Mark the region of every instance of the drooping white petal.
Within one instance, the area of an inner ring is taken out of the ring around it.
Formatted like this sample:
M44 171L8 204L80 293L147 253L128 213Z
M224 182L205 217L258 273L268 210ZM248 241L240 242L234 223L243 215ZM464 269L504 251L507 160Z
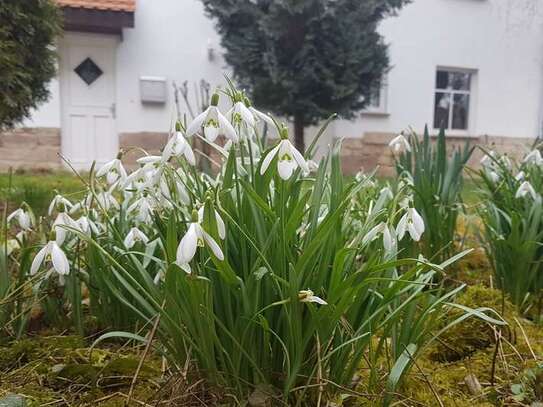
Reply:
M191 136L197 133L202 127L204 123L205 122L210 109L208 108L203 112L196 117L189 125L187 129L187 136Z
M254 127L255 123L254 117L247 107L241 102L237 102L236 105L238 111L242 118L244 122L251 127Z
M231 124L221 113L217 111L217 117L220 129L224 132L225 137L233 141L234 142L238 142L238 136L235 130Z
M205 241L205 242L212 252L219 260L223 261L224 259L224 255L222 251L217 243L213 238L213 237L203 230L202 231L202 235Z
M425 230L425 226L424 221L420 214L419 214L415 208L410 208L410 216L415 227L420 237L424 232Z
M116 161L116 159L114 159L104 164L96 173L96 177L101 177L105 175L111 170L114 165Z
M226 231L225 224L219 213L216 211L215 210L215 215L217 224L218 232L220 239L224 240L226 236Z
M195 223L191 223L187 232L181 240L177 248L176 261L179 264L186 264L190 262L193 258L196 252L197 247L198 243L197 226L199 226Z
M276 156L281 146L282 142L282 140L280 143L271 150L270 149L269 153L265 156L260 169L260 174L263 175L267 170L274 157Z
M35 275L37 271L38 271L44 260L47 254L49 254L50 249L50 245L46 244L44 247L39 250L32 262L30 270L30 275Z
M383 246L385 250L385 252L391 254L395 254L397 250L396 249L397 246L395 237L392 232L389 226L385 224L383 232Z
M396 233L398 237L399 240L402 240L407 230L408 217L408 213L406 212L402 217L398 223L396 227Z
M384 223L380 223L369 230L363 238L361 242L362 246L364 246L369 243L373 241L378 235L378 234L382 232L384 227Z
M286 140L287 143L291 154L298 165L301 169L303 173L309 173L310 171L309 167L305 159L302 155L290 142L290 141Z
M65 275L69 274L70 269L69 267L69 263L65 254L56 243L52 245L51 255L53 266L57 273L61 275Z

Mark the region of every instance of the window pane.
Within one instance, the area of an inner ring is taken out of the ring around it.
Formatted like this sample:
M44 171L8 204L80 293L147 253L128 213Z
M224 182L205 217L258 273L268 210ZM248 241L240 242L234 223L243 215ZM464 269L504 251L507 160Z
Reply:
M434 119L434 128L440 128L443 126L446 130L448 127L449 117L451 93L436 92L435 96Z
M468 128L469 112L469 95L459 94L455 94L454 97L453 107L452 128L457 129L465 130Z
M449 73L446 71L442 71L438 70L436 76L436 88L439 89L446 89L448 88L449 80Z
M438 70L436 74L436 89L450 89L468 91L470 90L471 73L451 71Z

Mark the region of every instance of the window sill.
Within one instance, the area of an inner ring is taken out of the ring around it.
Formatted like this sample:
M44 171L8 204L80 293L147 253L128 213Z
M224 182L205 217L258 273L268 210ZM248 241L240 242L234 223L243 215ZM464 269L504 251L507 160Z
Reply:
M377 110L373 111L369 110L367 111L363 111L361 112L361 116L365 116L382 117L386 117L390 116L390 113L385 111L379 111Z
M480 136L478 136L468 129L469 130L449 130L445 129L445 133L446 137L470 138L477 138ZM440 129L434 128L431 132L431 136L433 137L437 137L439 133Z

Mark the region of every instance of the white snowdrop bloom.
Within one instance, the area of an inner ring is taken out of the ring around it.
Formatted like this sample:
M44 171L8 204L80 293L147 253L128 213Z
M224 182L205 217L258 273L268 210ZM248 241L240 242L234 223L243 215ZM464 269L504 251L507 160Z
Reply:
M502 155L504 156L500 157L500 160L499 160L502 165L508 169L511 169L512 167L512 163L510 159L507 155Z
M114 159L104 164L96 173L96 177L99 178L105 176L107 183L111 185L118 181L123 182L127 178L127 173L120 159L121 153Z
M249 109L245 105L242 101L237 101L230 110L226 113L226 117L230 118L232 124L236 126L240 126L244 123L250 127L255 127L255 119L253 115Z
M515 196L515 198L523 198L529 195L532 199L536 200L538 196L538 195L531 184L527 181L523 181L517 190Z
M146 234L136 227L132 227L126 236L123 243L127 249L131 249L137 242L142 242L146 245L149 241L149 238L145 235Z
M128 207L127 212L128 215L134 215L137 222L141 222L147 224L152 222L152 218L153 206L151 201L147 194L145 194L138 199Z
M302 173L309 173L309 168L307 163L302 155L291 143L286 136L286 129L282 129L282 139L264 158L261 166L260 173L262 175L266 172L272 161L277 154L278 158L277 167L279 176L284 180L288 180L292 175L295 169L299 167L302 171Z
M140 191L147 187L149 184L150 176L149 172L143 167L139 168L128 176L125 183L125 189Z
M30 271L30 275L35 275L44 262L51 262L53 269L60 275L65 275L69 274L70 268L69 263L65 254L59 246L55 240L51 240L41 249L37 253L31 265Z
M397 153L405 150L409 152L411 151L411 147L408 141L405 136L401 132L399 135L394 138L389 142L389 146L393 151L397 152Z
M383 246L386 253L391 254L395 254L397 250L397 245L396 238L390 228L386 223L382 222L374 227L363 237L361 244L365 245L371 242L377 238L379 234L382 234L383 240Z
M176 131L170 138L164 148L162 155L162 160L166 162L173 156L174 157L184 156L187 161L190 165L196 165L196 161L194 153L189 143L180 131Z
M217 225L218 232L220 239L224 240L226 236L226 233L225 224L219 213L215 210L214 209L215 215L215 217ZM198 223L202 224L204 217L204 206L202 206L198 211Z
M91 236L92 233L98 234L99 230L96 224L85 215L84 215L75 221L79 230L83 233L88 236Z
M537 165L543 165L543 159L541 153L538 149L534 149L529 153L525 156L523 162L525 163L529 163Z
M117 210L120 208L119 204L115 198L111 193L110 191L103 191L105 192L98 193L95 197L97 203L100 208L106 211L108 211L112 208Z
M421 237L425 230L424 221L415 208L408 208L406 212L400 220L396 228L396 233L399 240L403 239L406 232L408 232L414 241L419 241Z
M188 230L179 243L176 256L176 262L181 268L184 265L188 265L195 255L197 247L202 247L206 246L210 249L214 256L220 260L224 260L224 255L221 249L215 240L204 230L200 224L194 221L189 226Z
M6 242L6 247L7 251L6 252L6 256L10 256L13 252L19 250L20 248L19 240L20 241L21 240L21 236L17 236L17 239L8 239Z
M314 295L313 291L309 290L300 290L298 294L298 298L300 302L311 302L316 303L320 305L328 305L326 301L319 297Z
M78 224L65 212L59 212L53 224L53 229L56 234L56 242L60 245L62 245L67 235L70 231L66 227L75 229L79 230Z
M218 109L219 94L213 94L211 101L211 105L203 112L196 117L190 124L187 129L187 136L191 136L200 131L203 126L203 134L209 142L214 142L220 133L222 131L227 138L235 142L238 142L238 136L234 128L227 119Z
M496 152L492 150L491 150L481 158L480 163L483 167L485 167L489 168L494 166L495 164Z
M51 216L53 212L53 211L57 209L57 206L63 206L67 208L68 209L72 208L73 204L67 199L58 193L53 199L50 204L48 210L48 215Z
M381 199L385 202L388 202L394 198L393 192L389 186L386 186L382 188L379 193L379 199Z
M16 210L9 215L6 220L8 223L15 219L21 228L26 231L31 230L34 222L33 220L33 216L31 212L27 211L22 207Z
M515 178L517 181L521 181L525 179L525 172L523 171L521 171L516 174Z
M303 174L304 176L308 176L309 174L317 171L320 165L313 160L309 159L310 160L306 160L308 171Z
M500 175L495 171L489 167L486 167L485 172L486 174L490 179L493 183L497 183L500 179Z

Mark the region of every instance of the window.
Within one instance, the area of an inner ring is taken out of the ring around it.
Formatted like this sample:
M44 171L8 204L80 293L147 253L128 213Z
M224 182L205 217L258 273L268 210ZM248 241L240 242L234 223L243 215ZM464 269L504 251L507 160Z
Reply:
M434 123L433 127L437 129L443 127L450 130L468 130L469 124L469 117L472 75L472 71L453 70L437 69L436 78L434 105Z
M381 82L377 83L372 89L369 97L369 101L364 110L363 113L368 114L387 114L387 102L388 86L387 81L385 76Z

